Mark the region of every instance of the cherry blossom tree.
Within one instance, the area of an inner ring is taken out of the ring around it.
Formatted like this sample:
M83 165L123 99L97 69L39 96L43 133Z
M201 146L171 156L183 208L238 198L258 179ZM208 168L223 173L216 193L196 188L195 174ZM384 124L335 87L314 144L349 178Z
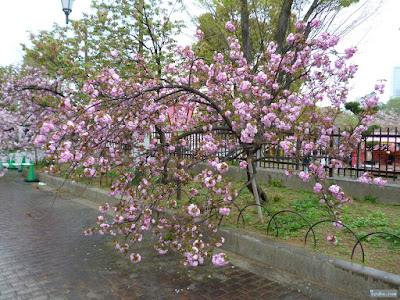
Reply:
M203 59L197 51L188 47L175 47L170 34L174 26L165 10L151 2L124 0L117 3L93 1L99 8L95 15L73 23L67 35L62 27L32 37L33 49L26 49L26 60L47 68L27 69L26 73L11 77L2 87L0 119L4 120L0 140L11 141L1 145L8 149L34 146L46 149L51 165L48 172L65 176L75 181L100 177L112 171L118 175L112 183L109 202L100 206L101 215L97 219L98 226L88 229L86 233L110 234L116 237L116 248L123 253L128 253L132 262L137 263L142 259L133 246L150 232L158 238L153 247L161 254L176 250L181 254L183 263L196 266L212 255L212 249L223 245L224 239L217 235L218 227L236 206L236 200L245 187L252 191L259 215L262 220L262 200L267 200L267 194L257 185L256 164L258 155L266 144L272 149L281 150L287 157L302 160L322 148L330 159L329 168L340 168L350 152L357 144L372 119L383 85L377 85L374 92L365 99L355 127L343 132L334 147L331 135L335 128L335 119L346 100L348 85L357 68L349 62L357 49L351 47L341 54L333 50L340 39L325 32L313 39L307 36L307 31L322 24L317 20L296 23L296 32L288 35L282 47L274 42L267 43L256 64L246 60L239 43L233 36L236 29L232 22L227 22L229 52L215 54L212 60ZM337 185L329 186L323 184L328 175L325 167L318 157L314 157L306 172L288 171L288 175L297 175L305 182L315 178L314 191L336 220L335 225L340 226L340 207L352 201ZM247 174L248 181L239 192L223 176L232 161L237 161ZM212 261L217 267L226 264L228 258L223 254L213 256ZM327 100L331 103L330 115L319 108L318 104ZM168 108L176 107L175 122L168 122ZM198 174L192 169L202 163L205 169ZM368 184L371 180L366 173L360 180ZM187 118L189 110L194 111L192 119ZM203 37L202 31L196 31L197 38ZM384 183L380 178L374 181L380 185ZM336 236L329 236L331 241L337 242Z
M49 76L46 71L28 67L9 77L2 85L0 101L0 115L1 125L0 138L2 141L1 148L4 152L16 150L26 150L34 148L33 139L40 131L39 127L49 118L54 117L59 108L60 99L68 99L68 94L73 94L73 90L67 86L62 87L63 83Z
M390 111L379 111L376 115L373 121L373 124L378 126L382 128L389 128L390 130L394 130L394 129L399 127L400 121L400 116L397 112L393 110L388 110Z
M341 54L333 50L340 39L325 32L315 39L306 38L303 32L307 25L301 22L296 22L297 31L286 38L288 46L284 53L277 53L278 45L271 41L258 64L258 72L254 74L252 65L246 61L238 43L233 37L228 39L230 47L229 55L215 54L213 61L202 59L189 47L174 48L175 58L152 69L151 56L134 55L134 71L128 76L121 76L114 68L107 68L99 75L88 79L80 92L91 100L71 103L68 98L60 96L60 105L56 117L46 116L33 143L47 147L52 165L47 171L65 175L74 180L98 178L111 170L119 175L111 185L110 197L119 200L99 206L101 214L97 219L98 226L88 229L85 234L99 233L116 236L116 246L119 251L130 254L130 259L135 263L141 260L133 245L141 241L149 231L158 238L153 247L161 254L176 250L181 254L183 263L196 266L212 255L212 247L220 247L224 240L216 234L223 218L236 206L235 201L240 195L222 175L229 169L229 161L240 161L240 167L246 170L249 179L243 188L251 186L262 219L260 196L255 175L257 154L266 144L275 149L280 149L288 157L303 159L322 147L331 159L329 168L341 168L347 155L356 146L371 120L383 86L377 85L374 92L363 102L363 111L355 128L343 132L336 147L332 147L332 134L335 128L334 119L322 113L317 104L329 99L333 109L339 110L346 101L349 80L358 69L348 62L357 50L351 47ZM313 178L317 180L314 191L337 219L336 226L340 226L340 207L352 201L337 185L327 187L323 181L328 176L322 162L316 157L309 165L309 171L296 174L306 182ZM180 108L172 126L168 120L168 108L178 104ZM217 267L226 264L228 258L224 254L213 256L212 261ZM201 162L207 167L198 174L191 170ZM109 57L118 59L118 51L110 49ZM232 33L236 29L231 22L225 28ZM186 119L188 109L194 111L193 119ZM292 82L300 82L301 89L292 89ZM193 144L193 137L201 134L201 140ZM196 36L201 37L203 32L197 31ZM318 26L319 22L314 21L311 26ZM109 217L108 211L113 211L113 217Z

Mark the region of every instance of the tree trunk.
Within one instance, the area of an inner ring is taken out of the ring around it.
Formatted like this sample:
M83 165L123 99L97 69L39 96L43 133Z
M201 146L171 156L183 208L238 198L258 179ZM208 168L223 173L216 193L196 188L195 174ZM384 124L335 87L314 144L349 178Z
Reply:
M182 158L182 146L178 146L177 149L177 160L178 158L177 168L178 170L182 169L180 162ZM180 201L182 197L181 196L182 192L181 181L178 177L177 182L177 200Z
M255 202L257 205L257 209L258 215L260 219L261 223L263 223L263 217L261 208L260 204L260 200L259 196L258 191L256 180L254 175L253 164L252 160L250 158L248 161L248 173L249 171L251 178L252 176L251 184L253 191L254 198Z
M241 22L242 40L242 44L244 56L249 64L251 61L251 52L252 50L250 38L250 28L249 15L248 4L247 0L241 0Z
M264 190L257 184L257 192L260 198L263 202L268 202L268 197ZM252 185L248 185L247 187L252 194L254 195L253 189ZM251 176L247 169L247 180L249 181L251 177ZM255 172L255 169L252 170Z
M143 45L144 41L143 28L143 20L139 20L138 33L138 53L139 55L143 55ZM141 15L141 18L143 18L144 10L144 0L138 0L139 10L140 10L139 15Z
M286 37L286 35L290 21L292 4L293 4L293 0L284 0L282 4L282 7L279 16L277 29L275 37L275 40L278 45L278 53L282 53L284 48L284 44Z
M168 180L168 174L167 169L169 161L169 157L164 164L164 168L162 172L161 183L163 184L167 184ZM163 145L166 143L165 133L157 126L154 128L159 136L160 144ZM164 148L162 150L165 155L166 153L166 152Z

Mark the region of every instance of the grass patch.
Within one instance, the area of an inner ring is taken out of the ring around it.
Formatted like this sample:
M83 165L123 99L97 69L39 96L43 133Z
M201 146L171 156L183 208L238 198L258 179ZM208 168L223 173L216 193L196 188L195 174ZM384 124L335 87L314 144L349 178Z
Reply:
M338 228L333 226L332 222L323 222L314 227L317 243L314 248L312 233L308 234L306 246L303 241L309 228L306 220L311 224L332 218L325 204L320 204L318 198L311 192L286 187L278 181L272 181L267 185L260 184L269 197L269 203L261 203L273 214L286 210L273 217L278 227L276 228L274 220L270 224L268 237L293 245L306 248L313 251L334 257L362 264L362 255L359 244L355 249L352 261L350 257L357 240L352 231L360 238L370 233L377 232L388 232L400 236L400 206L377 203L375 198L367 197L362 201L356 201L341 208L342 222L352 230L348 230L345 226ZM376 234L367 237L362 241L365 257L365 265L400 275L400 240L393 236L384 234ZM256 207L251 206L242 212L246 221L237 223L239 212L232 208L230 218L224 220L223 225L230 227L240 227L250 232L266 236L268 224L271 218L265 210L263 214L265 218L263 223L259 220ZM240 208L254 202L251 193L246 189L235 202ZM335 235L338 239L336 246L327 240L328 235ZM239 189L242 183L234 182L235 187Z

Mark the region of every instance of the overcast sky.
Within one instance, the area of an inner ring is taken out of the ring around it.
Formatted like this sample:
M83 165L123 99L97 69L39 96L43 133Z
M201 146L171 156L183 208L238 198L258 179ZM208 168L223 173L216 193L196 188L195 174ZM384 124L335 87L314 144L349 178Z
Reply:
M387 101L391 93L391 82L392 70L395 65L400 65L400 0L384 0L384 4L379 11L365 23L352 32L342 43L347 46L355 45L360 50L353 61L360 66L353 83L354 87L349 96L349 102L371 92L376 81L380 79L388 80L385 94L382 98L383 103ZM20 62L22 55L20 44L28 41L29 31L36 32L43 29L49 31L54 23L65 25L65 18L60 0L16 0L8 1L2 0L0 12L0 30L1 34L0 53L0 65L16 64ZM83 12L89 12L91 0L75 0L70 19L79 19Z
M386 102L392 94L391 87L392 73L393 67L400 64L400 0L384 0L382 7L366 22L349 35L342 41L346 46L354 45L358 47L358 52L354 57L354 61L359 67L353 83L354 87L349 96L350 101L357 97L363 96L369 93L377 80L386 79L386 91L382 98L382 102Z

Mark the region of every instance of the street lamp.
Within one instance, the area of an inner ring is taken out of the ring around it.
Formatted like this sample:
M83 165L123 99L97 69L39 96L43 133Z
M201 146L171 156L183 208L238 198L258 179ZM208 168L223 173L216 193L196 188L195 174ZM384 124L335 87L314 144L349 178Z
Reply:
M74 0L61 0L62 4L62 7L64 12L66 16L66 24L68 24L69 18L68 20L69 15L72 11L72 7Z

